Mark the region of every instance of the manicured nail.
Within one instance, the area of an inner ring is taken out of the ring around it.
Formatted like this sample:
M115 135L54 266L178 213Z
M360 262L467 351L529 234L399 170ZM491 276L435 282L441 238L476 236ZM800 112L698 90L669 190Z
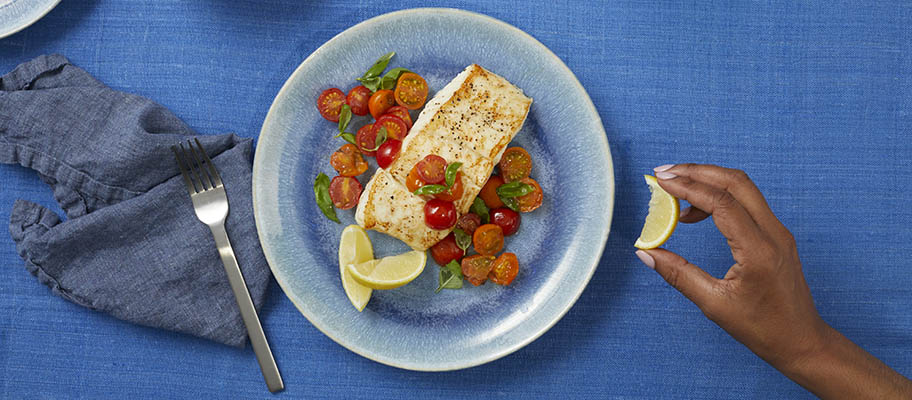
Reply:
M637 250L635 253L642 262L648 267L652 269L655 269L655 261L651 255L650 255L646 252L642 250Z
M670 172L658 172L654 175L659 179L666 180L672 179L677 177L678 176Z
M666 164L654 168L654 172L661 172L666 171L671 168L675 166L675 164Z
M688 206L680 212L679 219L684 217L691 212L692 208L692 206Z

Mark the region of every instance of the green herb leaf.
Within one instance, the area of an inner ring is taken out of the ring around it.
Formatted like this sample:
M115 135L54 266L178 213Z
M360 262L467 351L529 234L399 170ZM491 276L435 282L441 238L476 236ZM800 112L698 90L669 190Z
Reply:
M381 83L381 77L372 77L370 78L357 78L357 80L362 83L362 85L369 89L372 93L376 92L379 88Z
M323 173L320 173L315 180L314 185L314 190L316 202L318 206L326 217L339 224L340 222L336 215L335 210L329 192L330 178Z
M342 132L344 133L340 133L341 138L350 143L356 146L358 146L357 145L354 134L346 132Z
M480 197L476 197L473 203L470 208L470 212L477 214L482 219L482 223L486 224L490 222L489 210L485 203Z
M435 291L435 293L439 293L443 289L461 289L463 286L463 277L460 264L457 261L453 260L440 270L439 281L438 287Z
M390 60L395 54L395 52L389 52L378 59L364 74L359 81L363 81L364 79L368 79L376 77L379 77L381 73L385 70Z
M502 198L500 199L504 202L505 206L514 211L519 212L520 212L517 200L516 199L512 197L507 197L509 198Z
M342 108L340 112L340 116L338 126L339 132L341 133L345 131L350 121L352 116L351 107L347 104L343 104Z
M437 185L434 184L430 185L425 185L415 190L413 193L417 195L433 195L445 192L448 188L443 185Z
M454 185L456 176L459 168L463 165L459 162L455 162L450 164L446 167L445 174L445 180L447 188L450 188Z
M467 250L472 243L472 237L459 228L455 228L453 231L455 238L456 243L458 247L465 251Z
M393 68L385 74L381 80L380 84L380 88L383 89L390 90L394 88L400 75L403 73L412 72L405 68Z
M381 127L375 139L375 147L371 149L367 149L364 151L374 151L378 150L381 145L387 140L387 136L388 136L386 128L385 127Z
M532 193L535 189L535 187L531 185L518 181L507 183L500 186L496 189L497 194L501 199L519 197Z

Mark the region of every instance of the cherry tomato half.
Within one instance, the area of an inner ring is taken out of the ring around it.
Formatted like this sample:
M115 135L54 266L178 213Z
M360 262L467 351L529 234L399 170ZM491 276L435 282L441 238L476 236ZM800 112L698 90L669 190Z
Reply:
M465 255L465 251L457 245L454 234L450 233L449 235L430 248L431 254L436 263L442 267L447 265L450 261L458 261Z
M396 105L394 98L393 90L377 90L369 99L368 106L370 114L376 119L380 118L388 109Z
M515 254L506 252L496 258L493 263L490 271L488 277L494 283L505 286L510 284L514 279L518 273L519 265L518 260Z
M521 212L531 212L541 206L543 198L543 191L539 184L533 178L524 178L519 181L535 187L535 191L516 198L519 208Z
M338 122L342 106L346 100L345 94L339 88L330 88L321 93L317 100L317 108L322 117L333 122Z
M427 225L433 229L441 230L448 229L455 225L457 218L457 214L454 203L438 199L431 199L426 203L424 208L425 214L425 221Z
M495 190L500 186L504 184L504 180L500 176L492 175L482 188L479 195L482 199L488 208L494 208L503 207L504 204Z
M411 169L407 177L405 182L407 189L411 192L413 192L419 188L425 185L425 183L421 179L418 173L417 164Z
M520 226L521 220L521 215L518 213L506 207L501 207L490 210L490 217L491 223L501 227L503 231L504 236L509 236L517 232Z
M355 141L360 152L366 156L375 156L376 150L372 151L368 149L376 148L376 132L372 131L373 124L367 124L359 129L356 134L356 139Z
M457 220L456 227L462 230L467 234L471 236L481 224L481 218L477 214L471 213L465 214Z
M475 286L479 286L485 282L493 265L495 258L491 256L476 255L472 255L462 259L461 268L463 275L469 282Z
M346 143L335 152L331 156L330 162L334 169L342 176L356 176L362 174L368 169L368 165L358 150L356 146L349 143Z
M455 180L453 186L449 190L435 195L435 197L442 200L454 202L461 198L464 190L462 180L463 182L462 172L457 172Z
M374 124L374 128L378 133L380 129L385 127L387 131L387 138L397 140L403 140L407 134L408 129L404 121L397 117L392 115L382 115Z
M356 115L362 116L368 114L369 110L368 103L372 94L370 90L363 85L359 85L351 89L346 96L346 102L351 108L351 112Z
M527 151L519 147L509 147L504 153L499 164L502 177L506 183L520 180L524 178L528 178L531 172L532 166L532 159Z
M425 184L442 184L445 180L445 170L447 166L446 160L439 156L431 154L427 156L416 164L415 168L417 169L418 175Z
M411 110L415 110L422 107L427 99L428 89L427 82L420 75L413 73L403 73L398 80L395 89L395 102L401 106Z
M384 115L392 115L398 117L403 120L406 124L408 130L410 130L413 124L411 117L407 108L398 105L392 107L388 109Z
M493 256L502 250L504 245L504 236L502 228L500 226L493 224L485 224L477 228L473 235L473 245L476 251L482 255Z
M352 177L342 176L336 176L331 181L329 188L330 197L335 207L343 210L352 208L357 205L362 189L360 182L356 179Z
M385 169L395 161L400 151L402 142L394 139L388 139L378 148L376 155L378 166Z

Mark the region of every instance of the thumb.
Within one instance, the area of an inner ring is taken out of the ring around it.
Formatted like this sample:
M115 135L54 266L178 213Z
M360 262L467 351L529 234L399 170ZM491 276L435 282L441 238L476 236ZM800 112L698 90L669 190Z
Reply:
M699 267L689 262L681 256L667 250L658 248L647 250L637 250L636 254L646 266L652 268L662 276L669 284L702 309L712 301L713 295L713 288L716 284L717 280Z

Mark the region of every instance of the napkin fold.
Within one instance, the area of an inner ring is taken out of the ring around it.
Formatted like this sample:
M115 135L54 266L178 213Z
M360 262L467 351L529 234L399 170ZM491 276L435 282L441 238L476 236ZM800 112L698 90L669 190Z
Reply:
M146 98L112 90L60 55L45 55L22 64L0 79L0 163L17 164L33 169L52 190L66 216L65 220L49 209L28 201L18 199L12 207L9 230L27 269L55 293L72 302L138 324L190 334L243 348L247 334L209 228L198 220L169 146L191 138L199 138L221 175L231 207L225 226L256 308L263 304L270 275L255 228L251 191L252 140L233 135L198 135L167 109Z

